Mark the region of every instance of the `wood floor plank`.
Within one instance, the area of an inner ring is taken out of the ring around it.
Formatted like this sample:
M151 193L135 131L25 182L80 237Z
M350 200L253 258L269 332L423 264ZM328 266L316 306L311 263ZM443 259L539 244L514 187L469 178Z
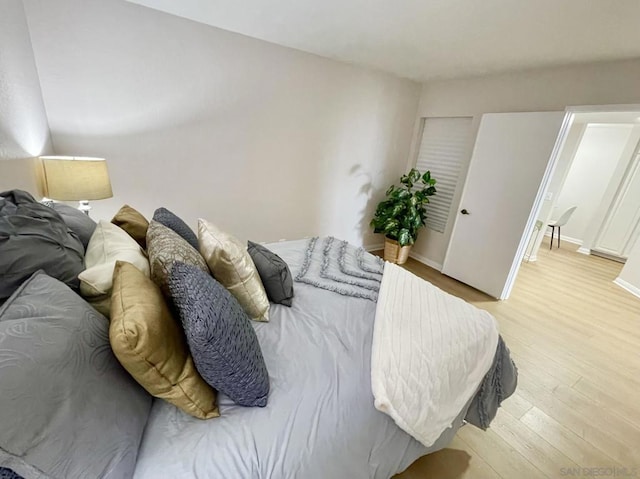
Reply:
M470 453L471 449L461 438L455 437L449 447L445 449L424 457L414 463L411 468L400 476L404 479L420 479L427 478L450 479L499 479L502 477L476 454Z
M573 431L585 440L598 448L610 457L622 464L635 463L635 454L631 445L640 444L633 440L635 434L626 428L619 430L614 429L619 424L609 424L610 417L604 416L605 412L592 403L585 401L583 406L579 405L580 399L566 398L570 396L563 393L563 400L557 397L556 392L550 393L545 387L535 384L535 380L527 382L527 376L522 376L518 391L545 413ZM561 386L556 391L562 391ZM624 433L624 437L619 436ZM579 409L575 409L576 405Z
M502 478L537 479L549 477L536 467L511 444L503 439L495 432L491 429L484 432L472 426L461 428L457 435L468 444L472 451L476 453L495 470Z
M491 425L491 429L506 442L517 451L537 468L550 477L557 477L560 470L567 467L578 467L578 464L573 461L545 440L525 424L504 411L500 411Z
M518 336L518 331L514 335L505 333L505 328L502 328L502 334L510 349L515 354L521 357L525 357L538 364L545 364L545 370L563 370L572 371L582 377L587 377L607 390L631 398L636 398L640 389L640 382L626 378L618 374L614 364L598 368L592 367L581 358L569 354L565 351L554 348L546 349L545 345L538 346L525 344Z
M534 407L521 418L522 422L550 443L573 461L583 467L594 467L619 466L619 463L585 440L577 434L554 419L547 415L541 410L536 407Z
M533 404L524 398L516 391L509 399L503 403L502 408L518 420L527 412L533 407Z
M576 253L577 246L566 243L549 251L547 238L539 253L537 262L523 264L511 297L501 303L410 258L406 268L446 291L492 313L498 321L501 331L519 369L519 386L514 396L506 401L490 429L486 433L469 425L462 428L449 448L421 459L397 478L401 479L446 478L521 478L568 477L567 470L573 467L613 467L640 468L640 300L613 283L621 270L622 264L600 258Z
M607 410L618 414L637 428L640 428L640 409L637 404L638 398L633 396L625 395L619 395L607 388L603 388L601 384L595 383L583 377L572 386L575 390L592 399L601 407Z

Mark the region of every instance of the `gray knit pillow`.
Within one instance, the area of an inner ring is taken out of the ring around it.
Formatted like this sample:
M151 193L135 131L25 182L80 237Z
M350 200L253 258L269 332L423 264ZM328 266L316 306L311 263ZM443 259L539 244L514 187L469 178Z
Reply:
M174 231L189 243L193 247L198 251L199 249L197 236L191 228L179 217L164 207L162 207L155 210L154 214L152 219L160 223Z
M279 256L260 244L248 241L248 252L255 265L268 297L271 302L291 307L294 293L292 276L288 266Z
M269 389L269 381L268 374L257 337L248 317L236 299L219 283L212 277L195 267L179 262L174 264L169 276L168 284L170 292L181 319L191 353L197 370L205 381L214 388L227 395L236 403L243 406L266 406Z

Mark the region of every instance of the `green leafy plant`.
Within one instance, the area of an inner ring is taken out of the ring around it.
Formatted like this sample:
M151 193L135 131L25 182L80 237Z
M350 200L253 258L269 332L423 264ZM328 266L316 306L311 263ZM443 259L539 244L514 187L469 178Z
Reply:
M374 229L374 233L383 233L387 238L398 241L401 246L412 245L416 240L419 229L425 225L426 217L426 210L425 205L429 203L429 197L436 193L436 180L432 178L429 170L422 174L415 168L400 178L400 186L392 185L386 192L386 199L378 204L373 218L370 224Z

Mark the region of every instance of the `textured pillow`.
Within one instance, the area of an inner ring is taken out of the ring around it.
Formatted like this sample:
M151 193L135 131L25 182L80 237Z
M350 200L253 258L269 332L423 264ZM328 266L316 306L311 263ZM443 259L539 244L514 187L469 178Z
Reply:
M248 241L248 251L255 265L269 300L275 303L291 306L294 295L293 284L293 279L289 268L285 261L267 248L254 242Z
M63 203L51 202L50 206L59 213L67 226L70 229L76 234L82 243L85 249L87 246L92 235L96 228L97 224L90 216L76 208Z
M265 290L255 266L249 254L241 243L234 237L219 230L216 226L205 220L198 219L198 235L200 250L213 276L235 296L250 318L257 321L269 321L269 302Z
M19 190L0 193L0 300L7 298L27 279L37 270L42 269L52 276L59 279L76 290L79 286L78 275L84 268L83 260L84 248L77 236L71 232L60 215L54 209L39 203L27 192Z
M169 274L174 263L178 261L195 266L203 271L208 273L208 269L206 264L199 252L190 245L180 236L169 228L152 219L147 232L147 246L151 269L151 277L155 283L159 286L165 295L170 296L168 285L167 286Z
M152 219L160 223L174 231L189 243L193 248L198 249L198 238L191 228L180 218L170 211L162 207L155 211Z
M16 473L12 470L4 467L0 467L0 479L24 479L24 478Z
M175 304L178 310L192 355L197 368L203 378L213 387L226 394L236 403L243 406L266 406L269 389L269 377L256 335L246 314L233 296L211 276L192 266L177 262L172 269L169 279L169 287Z
M149 223L145 217L136 210L128 205L123 205L110 222L126 231L142 248L146 249L146 234Z
M125 262L117 262L115 268L111 310L110 341L115 355L123 366L141 386L154 396L167 400L188 414L203 419L218 417L219 413L216 403L216 392L204 381L196 369L178 324L171 315L163 297L157 286L134 266Z
M113 272L117 260L126 261L134 265L149 277L150 271L149 262L139 244L123 230L117 226L102 219L98 224L86 250L85 259L86 268L79 276L81 283L80 288L81 294L87 298L94 299L93 304L101 312L109 317L109 304L108 297L110 296L113 282ZM106 304L106 308L99 307ZM107 301L104 301L106 295Z
M3 418L0 433L0 463L25 477L86 478L132 478L139 446L150 410L152 399L123 369L111 351L108 336L109 323L80 297L61 282L40 272L28 279L0 310L0 349L2 353L2 372L0 376L0 409Z

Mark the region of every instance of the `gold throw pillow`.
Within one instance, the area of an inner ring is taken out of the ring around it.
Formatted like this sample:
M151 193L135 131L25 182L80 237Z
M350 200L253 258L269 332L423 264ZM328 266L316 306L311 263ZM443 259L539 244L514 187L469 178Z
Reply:
M200 251L206 262L213 277L230 291L244 309L251 319L258 321L269 321L269 302L264 288L254 263L243 244L233 236L221 231L214 224L202 219L198 219L198 240Z
M196 369L185 340L183 333L171 314L158 287L134 266L128 263L118 261L115 268L111 304L110 343L116 357L133 378L153 396L166 400L192 416L202 419L218 417L219 413L216 401L216 393L202 378Z
M114 225L118 226L128 233L143 249L146 249L146 235L149 224L148 220L139 212L130 206L125 204L120 209L112 219L111 221Z

